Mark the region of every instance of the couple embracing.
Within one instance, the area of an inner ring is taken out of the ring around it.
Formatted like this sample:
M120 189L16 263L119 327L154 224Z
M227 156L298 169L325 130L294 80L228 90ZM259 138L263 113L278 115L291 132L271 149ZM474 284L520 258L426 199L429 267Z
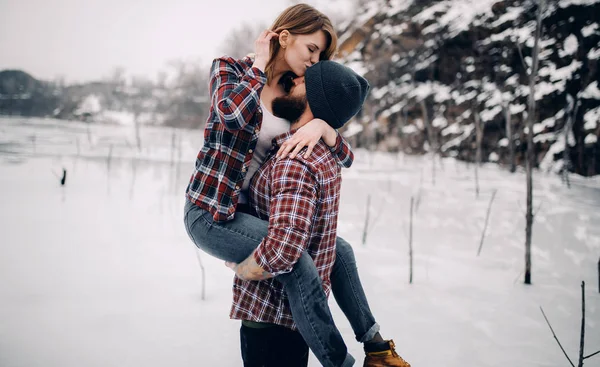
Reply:
M333 320L328 304L328 295L332 293L351 325L357 340L364 344L365 355L364 366L411 366L397 354L393 340L384 339L369 307L360 279L352 247L336 234L341 182L341 167L351 167L353 155L349 145L337 131L360 110L369 90L369 82L348 68L331 60L337 48L337 36L328 17L305 3L287 8L255 42L255 54L240 60L224 57L214 60L210 77L211 107L204 134L204 144L197 156L195 168L186 191L184 222L188 235L199 249L226 262L235 272L230 318L241 320L240 341L243 366L286 367L307 366L309 348L323 366L353 366L355 362Z

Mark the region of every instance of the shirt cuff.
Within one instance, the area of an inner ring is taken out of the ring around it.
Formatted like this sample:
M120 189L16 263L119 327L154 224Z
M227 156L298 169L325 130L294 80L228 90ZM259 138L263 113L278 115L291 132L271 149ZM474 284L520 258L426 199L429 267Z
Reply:
M342 143L342 137L340 133L336 129L336 140L334 146L329 148L331 152L337 155L338 154L342 151L343 144Z
M248 69L247 74L250 78L254 79L261 83L264 86L267 82L267 77L265 73L258 68L256 67L250 67L252 68Z
M257 249L257 250L253 252L254 259L259 266L264 270L276 276L288 273L292 271L292 268L288 269L280 270L274 270L272 266L269 262L265 253L261 250L262 242Z

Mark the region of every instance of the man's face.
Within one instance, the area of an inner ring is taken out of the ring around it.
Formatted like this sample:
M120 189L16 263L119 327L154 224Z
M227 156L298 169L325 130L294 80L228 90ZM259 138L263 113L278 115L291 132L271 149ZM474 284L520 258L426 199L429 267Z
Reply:
M305 111L307 106L306 91L304 80L304 77L298 77L293 80L293 84L288 95L275 98L272 103L273 114L278 117L288 120L292 124L298 121L299 119Z

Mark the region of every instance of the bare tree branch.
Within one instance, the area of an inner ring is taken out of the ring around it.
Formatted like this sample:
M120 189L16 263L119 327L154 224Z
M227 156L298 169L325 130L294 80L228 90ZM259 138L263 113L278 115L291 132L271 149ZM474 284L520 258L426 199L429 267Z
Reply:
M584 360L589 358L595 355L600 353L600 350L590 355L586 356L583 358Z
M520 45L517 40L516 44L520 58L522 62L523 68L524 66L524 71L527 76L530 77L530 75L528 71L528 67L525 62L524 59L522 52L521 45Z
M554 337L565 356L568 360L572 367L575 367L573 363L570 359L566 352L562 346L555 333L551 325L544 312L542 307L540 305L540 309L551 331Z

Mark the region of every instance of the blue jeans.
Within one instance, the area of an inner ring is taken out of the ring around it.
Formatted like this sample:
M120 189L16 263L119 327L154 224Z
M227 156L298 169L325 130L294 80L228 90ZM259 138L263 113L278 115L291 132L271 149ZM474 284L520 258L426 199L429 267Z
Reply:
M321 364L326 367L353 366L355 361L349 353L339 331L335 325L331 314L318 272L309 254L305 251L290 273L279 275L276 279L282 283L288 297L292 315L300 333ZM224 223L215 223L211 214L186 200L184 211L184 223L188 234L197 247L209 254L223 260L239 263L246 259L268 233L268 222L244 213L237 212L234 220ZM358 341L365 342L372 339L379 330L379 326L375 321L370 309L360 280L352 247L338 236L336 244L336 260L331 273L332 292L339 306L349 320Z

